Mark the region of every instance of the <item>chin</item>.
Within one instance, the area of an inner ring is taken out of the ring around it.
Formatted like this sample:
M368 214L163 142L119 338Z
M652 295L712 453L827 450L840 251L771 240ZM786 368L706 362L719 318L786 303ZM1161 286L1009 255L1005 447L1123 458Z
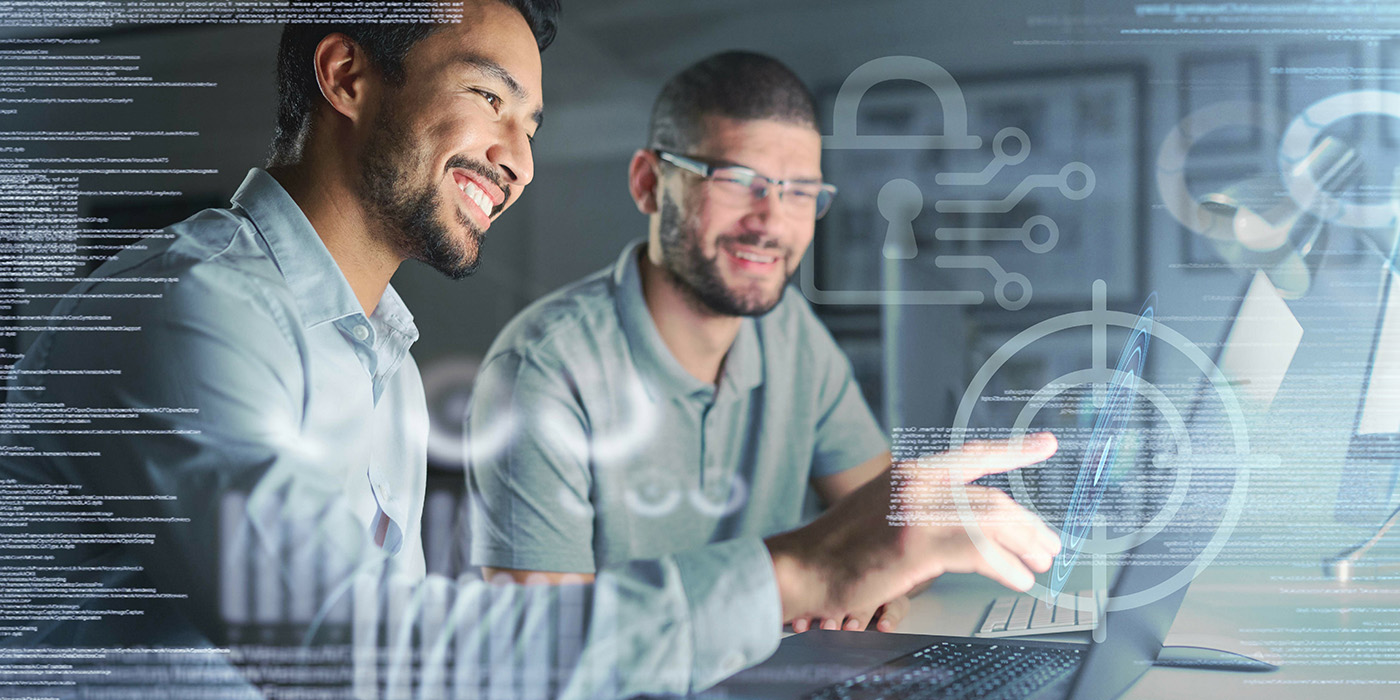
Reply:
M463 258L452 262L440 261L423 261L437 271L450 279L457 280L463 279L475 273L479 262L479 258L473 257L469 259Z
M769 307L776 305L781 298L786 285L786 279L780 281L751 284L741 288L730 287L731 298L743 300L754 305L765 305Z
M767 314L781 301L783 290L779 289L776 293L767 293L731 294L730 298L736 307L742 310L741 316L761 316Z
M453 272L443 272L454 279L459 279L467 276L475 272L480 262L481 252L481 240L474 235L470 235L466 240L457 240L452 247L450 257L451 261L449 266Z

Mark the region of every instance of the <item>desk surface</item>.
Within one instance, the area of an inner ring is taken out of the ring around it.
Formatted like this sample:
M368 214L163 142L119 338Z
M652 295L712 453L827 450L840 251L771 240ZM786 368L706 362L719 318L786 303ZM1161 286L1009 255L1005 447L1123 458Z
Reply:
M1240 673L1164 668L1151 669L1123 698L1160 698L1325 698L1400 698L1400 576L1356 581L1347 586L1322 579L1318 570L1257 567L1215 567L1202 574L1192 585L1165 643L1211 647L1245 654L1279 665L1280 669L1270 673ZM981 621L992 598L1014 593L986 579L969 575L949 575L941 578L915 600L899 631L920 634L969 635ZM1034 638L1053 640L1055 635Z

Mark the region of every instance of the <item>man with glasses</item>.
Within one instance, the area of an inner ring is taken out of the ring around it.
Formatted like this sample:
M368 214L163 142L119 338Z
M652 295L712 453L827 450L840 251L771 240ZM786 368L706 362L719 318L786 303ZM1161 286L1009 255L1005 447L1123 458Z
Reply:
M635 152L627 181L637 208L649 217L649 236L628 246L613 266L534 303L511 322L491 347L478 379L470 427L472 438L470 481L478 498L473 511L473 562L492 576L557 580L562 573L588 575L612 563L672 553L739 537L773 535L801 524L809 483L825 504L833 504L890 466L888 445L853 379L849 362L797 291L787 286L837 189L821 180L821 145L811 93L787 67L767 56L733 51L710 57L680 72L665 85L653 109L648 148ZM879 629L892 630L908 606L902 596L880 610L868 609L822 622L827 628L864 629L873 620ZM804 619L793 622L799 632L811 624Z

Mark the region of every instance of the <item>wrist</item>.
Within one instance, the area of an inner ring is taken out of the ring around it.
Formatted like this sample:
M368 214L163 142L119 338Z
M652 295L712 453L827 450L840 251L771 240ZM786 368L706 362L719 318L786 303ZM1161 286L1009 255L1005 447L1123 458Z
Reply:
M770 555L781 603L783 621L786 622L800 616L810 614L813 607L812 600L818 579L813 574L810 566L801 553L801 547L792 533L784 533L764 540Z

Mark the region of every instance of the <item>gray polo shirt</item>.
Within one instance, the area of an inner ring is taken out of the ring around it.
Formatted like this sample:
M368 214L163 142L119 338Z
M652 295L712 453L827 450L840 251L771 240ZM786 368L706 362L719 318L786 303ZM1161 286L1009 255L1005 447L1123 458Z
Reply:
M799 526L810 480L852 468L888 450L888 445L854 381L848 361L797 291L789 286L778 306L761 318L746 318L725 360L721 381L713 385L690 376L670 353L651 319L641 288L638 241L628 246L615 265L536 301L511 321L493 344L477 378L468 430L469 483L472 490L472 561L477 566L586 573L615 562L665 555L736 537L766 536Z

